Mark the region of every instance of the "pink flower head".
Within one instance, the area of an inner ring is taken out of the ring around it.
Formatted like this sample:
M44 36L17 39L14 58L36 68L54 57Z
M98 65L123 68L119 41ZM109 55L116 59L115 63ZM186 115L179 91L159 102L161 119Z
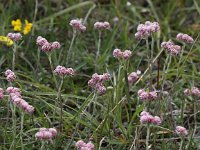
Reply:
M96 73L94 74L93 74L91 79L88 81L88 85L94 89L96 89L97 93L100 95L104 94L106 91L106 87L103 85L104 81L108 81L110 78L110 74L106 73L102 74L104 75L99 75Z
M175 132L179 135L181 136L185 136L188 135L188 131L186 130L187 129L181 126L176 126Z
M21 93L20 89L15 87L8 87L6 90L6 92L10 94L11 93L16 93L17 92Z
M160 117L156 116L154 116L153 120L152 118L152 123L158 125L162 124L160 123L162 122Z
M128 59L132 56L132 52L129 50L125 50L123 53L123 58L127 60Z
M129 74L128 77L128 83L131 84L135 83L139 78L138 74L135 72L133 72Z
M140 89L138 92L139 99L143 101L147 101L154 100L157 98L157 92L155 91L147 92L143 90L145 89Z
M32 105L28 105L28 106L24 108L24 111L28 113L29 114L34 114L32 113L36 110L35 109Z
M200 90L196 87L192 87L191 90L191 94L198 97L200 96Z
M7 37L14 41L18 41L22 39L22 35L19 33L8 33Z
M187 96L191 95L191 90L189 89L185 89L184 92L185 95Z
M117 58L123 58L123 51L122 53L120 49L114 49L113 54L114 57Z
M154 22L146 21L145 24L139 24L137 28L137 33L135 35L136 39L137 39L139 40L149 38L147 37L151 36L151 34L155 32L159 32L160 31L160 27L158 23L159 22Z
M48 128L50 129L44 128L40 128L39 130L35 135L36 139L43 140L52 140L52 138L54 138L57 134L57 130L54 128Z
M94 24L94 28L97 29L102 29L100 30L105 29L110 29L110 23L108 22L97 22Z
M154 117L151 115L147 115L149 114L140 116L140 122L141 124L145 124L152 123L152 121Z
M106 73L105 72L102 76L102 80L104 81L108 81L110 78L110 74Z
M86 143L84 141L80 140L76 142L76 146L77 150L94 150L94 144L90 142Z
M7 69L5 73L6 77L9 82L13 82L16 78L15 73L9 69Z
M54 128L49 128L49 132L51 132L54 138L57 134L57 130Z
M192 37L186 34L180 33L178 35L177 33L176 39L180 41L182 41L186 43L190 43L190 44L194 42L192 41L194 41Z
M142 112L141 112L140 116L140 120L141 124L149 124L149 123L153 124L160 125L162 121L161 121L160 117L156 116L153 117L152 115L149 114L151 113L144 111Z
M36 40L36 44L39 46L43 46L46 42L47 43L49 42L44 38L42 36L38 36Z
M76 142L76 145L77 149L81 149L82 147L86 147L86 143L82 140L80 140Z
M59 42L56 41L52 43L51 46L52 49L60 49L61 46Z
M54 69L54 73L56 73L56 74L61 76L70 75L74 75L75 73L75 71L71 68L66 68L62 66L57 66L55 70Z
M97 93L100 95L105 94L106 90L106 87L101 84L102 83L97 83L96 86Z
M116 58L121 59L122 58L126 60L130 58L132 54L133 53L129 50L125 50L123 53L120 49L115 49L113 52L113 56Z
M45 43L41 46L41 50L44 52L51 52L52 51L52 47L51 43L47 42Z
M83 24L81 19L74 19L70 21L70 24L73 28L82 32L86 31L86 28Z
M174 56L178 55L180 53L181 49L182 48L178 45L175 45L173 42L169 41L167 42L163 42L161 43L161 47L166 50L167 50L168 53Z

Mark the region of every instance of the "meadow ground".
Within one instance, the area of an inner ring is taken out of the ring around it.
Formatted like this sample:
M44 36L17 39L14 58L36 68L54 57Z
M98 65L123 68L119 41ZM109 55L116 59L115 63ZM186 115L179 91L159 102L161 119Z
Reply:
M23 150L70 150L74 149L81 150L175 150L193 150L200 149L200 89L200 58L200 41L199 37L200 25L200 0L129 0L97 0L93 1L75 0L1 0L0 7L0 89L0 150Z

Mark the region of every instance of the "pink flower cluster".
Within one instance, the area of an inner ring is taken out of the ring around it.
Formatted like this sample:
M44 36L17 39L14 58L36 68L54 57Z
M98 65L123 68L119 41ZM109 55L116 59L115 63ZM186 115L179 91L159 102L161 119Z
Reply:
M106 92L106 88L103 84L104 81L108 81L110 78L110 74L106 73L102 75L99 75L96 73L92 75L92 80L91 78L88 82L88 85L96 90L98 94L102 95L103 94Z
M174 56L178 55L179 54L181 50L181 46L177 45L176 46L173 42L169 41L167 42L163 42L161 43L161 47L166 50L167 50L168 53Z
M128 83L131 84L135 83L139 78L139 74L137 72L133 72L129 74L128 77Z
M15 73L9 69L7 69L5 73L5 75L7 79L9 82L13 82L16 78Z
M55 70L54 69L54 73L56 73L56 74L61 76L70 75L74 75L75 73L75 71L71 68L66 68L62 66L57 66Z
M193 43L193 41L194 41L192 37L186 34L180 33L178 35L177 33L176 39L180 41L182 41L188 43Z
M176 126L176 130L175 128L176 135L177 134L181 136L185 136L188 135L188 132L185 127L180 126Z
M46 40L46 39L41 36L38 36L36 40L36 44L39 46L42 51L46 52L50 52L55 49L60 49L61 46L59 42L55 41L51 43Z
M84 26L81 19L75 19L71 20L69 24L75 29L81 31L82 32L86 31L86 26Z
M190 88L192 89L185 89L184 92L185 95L190 96L190 95L200 97L200 92L199 88L195 87Z
M162 122L160 117L156 116L153 117L152 115L149 114L151 113L144 111L142 112L141 112L140 116L140 120L141 124L153 124L160 125Z
M22 35L19 33L8 33L7 37L14 41L18 41L22 39Z
M54 128L41 128L38 130L40 131L35 134L36 139L43 140L52 140L52 138L54 138L57 134L57 130Z
M148 101L155 100L158 96L156 91L147 92L143 89L140 89L138 92L139 99L143 101Z
M34 107L27 102L23 99L22 98L20 89L15 87L8 87L6 90L7 93L9 93L11 100L14 104L26 112L26 113L31 114L34 112Z
M4 98L4 91L1 87L0 90L0 100Z
M80 140L76 142L76 146L77 150L94 150L94 144L90 142L86 143L84 141Z
M109 22L97 22L94 24L94 28L97 29L110 29L111 27Z
M146 21L145 24L139 24L137 28L137 33L135 35L136 39L137 39L139 40L149 38L147 37L151 36L152 33L160 31L160 27L158 23L159 22L154 22Z
M119 49L114 49L113 54L114 57L120 59L126 59L126 60L130 58L132 56L132 52L130 50L126 50L123 52Z

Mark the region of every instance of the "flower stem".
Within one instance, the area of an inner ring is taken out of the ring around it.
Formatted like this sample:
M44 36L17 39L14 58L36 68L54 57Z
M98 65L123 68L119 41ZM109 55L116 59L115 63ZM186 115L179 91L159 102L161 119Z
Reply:
M10 104L12 112L12 122L13 122L12 126L13 136L12 149L15 150L16 148L16 113L15 115L16 110L16 106L10 102Z
M23 137L23 130L24 116L24 112L22 110L21 117L21 129L20 133L21 145L21 150L24 150Z
M74 43L76 36L76 30L73 29L73 35L70 45L69 50L67 55L66 64L67 66L70 62L71 53L73 52L73 51L72 47Z
M98 59L100 52L101 38L101 31L99 31L99 34L98 45L96 53L95 64L95 72L97 72L98 66Z
M64 79L64 77L62 77L61 80L58 91L57 96L57 101L60 101L60 133L62 131L62 127L63 119L62 120L63 112L63 102L61 96L61 91Z
M179 150L183 150L183 147L184 139L185 138L181 137L181 143L179 149Z
M12 65L12 70L14 73L15 67L15 60L17 47L16 43L14 43L13 52Z
M58 85L54 72L54 70L52 62L51 53L46 55L48 55L48 57L49 61L52 73L53 77L56 87L56 89L58 89Z
M36 77L37 77L37 73L39 68L40 60L40 51L41 51L38 47L37 54L37 61L36 66L37 64L35 72Z
M147 131L146 142L146 150L150 149L148 147L149 143L150 131L150 125L148 123L147 127Z

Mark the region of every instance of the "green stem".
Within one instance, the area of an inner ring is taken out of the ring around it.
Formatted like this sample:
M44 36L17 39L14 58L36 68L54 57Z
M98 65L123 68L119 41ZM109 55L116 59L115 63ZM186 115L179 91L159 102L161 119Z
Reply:
M42 143L40 150L44 150L45 146L45 142L43 140Z
M49 61L52 73L54 82L55 82L56 88L57 89L58 89L58 85L54 72L54 68L52 62L51 53L49 54L47 54Z
M20 133L21 145L21 150L24 150L23 137L23 131L24 117L24 112L22 110L21 117L21 129Z
M147 131L146 142L146 150L150 149L148 147L149 143L150 131L150 125L148 123L147 127Z
M12 113L12 122L13 122L12 126L13 136L12 149L15 150L16 148L16 113L15 115L16 110L16 106L10 102L11 109Z
M185 138L181 137L181 143L179 149L179 150L183 150L183 147L184 139Z
M17 47L16 43L14 42L13 52L12 65L12 69L13 73L15 69L15 59L16 55Z
M74 29L73 30L73 35L70 45L67 56L66 63L66 67L70 62L71 53L73 53L73 51L72 47L74 43L76 36L77 31Z
M40 61L40 50L41 52L40 48L38 48L37 53L37 62L36 71L36 75L37 77L37 72L39 67Z
M129 85L128 81L127 68L125 64L124 66L124 70L125 84L125 91L128 103L128 110L129 108L128 113L129 113L128 117L128 123L130 121L129 118L130 119L132 115L131 110L131 103L129 91Z
M61 91L64 79L64 77L62 77L61 80L57 95L57 101L60 101L60 131L62 131L63 117L62 119L63 113L63 102L61 96Z
M98 45L96 53L95 64L95 73L97 71L98 67L98 59L100 52L101 38L101 31L99 31L99 36Z

